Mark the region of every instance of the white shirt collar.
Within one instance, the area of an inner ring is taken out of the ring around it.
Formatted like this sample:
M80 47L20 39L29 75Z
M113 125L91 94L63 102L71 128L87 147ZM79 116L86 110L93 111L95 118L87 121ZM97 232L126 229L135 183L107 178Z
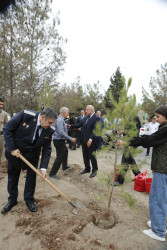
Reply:
M95 112L89 117L91 118L95 113Z
M37 126L41 125L39 119L40 114L39 113L37 121L37 125L35 126Z

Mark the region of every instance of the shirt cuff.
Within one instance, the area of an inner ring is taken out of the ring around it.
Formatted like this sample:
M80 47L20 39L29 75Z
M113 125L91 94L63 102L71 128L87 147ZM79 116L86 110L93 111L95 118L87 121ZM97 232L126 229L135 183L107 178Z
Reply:
M42 168L39 170L46 171L46 169L44 168Z
M92 141L92 139L89 139L89 141Z

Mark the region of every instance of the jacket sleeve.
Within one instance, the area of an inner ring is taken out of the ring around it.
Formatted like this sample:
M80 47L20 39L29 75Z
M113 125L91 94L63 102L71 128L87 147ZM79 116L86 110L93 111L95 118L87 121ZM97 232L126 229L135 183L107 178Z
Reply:
M101 124L101 121L99 117L97 116L93 125L93 129L91 135L90 134L89 139L93 140L93 138L95 135L94 134L94 130L96 130L96 126L99 121Z
M49 135L50 139L46 141L48 142L44 144L42 150L42 156L40 165L40 169L43 168L47 169L49 162L52 149L51 145L52 137L52 136L55 131L55 130L54 126L49 127L51 128L47 128L49 129L51 134L50 133L50 137Z
M83 127L83 124L86 119L86 118L87 117L83 118L80 122L76 124L72 124L71 127L72 128L79 128Z
M17 148L14 141L14 135L16 130L21 124L23 120L24 112L24 110L21 111L12 118L7 123L3 128L3 133L5 141L5 144L7 148L10 152L17 149Z
M4 123L5 125L8 121L8 117L6 112L4 119Z
M43 146L42 151L42 156L40 165L40 169L43 168L47 169L49 162L52 149L51 146L51 138L50 138L47 143Z
M141 146L145 148L149 147L153 147L155 146L165 144L163 143L167 142L167 127L163 127L154 133L150 135L143 137L137 137L132 140L131 141L129 145L132 146L136 147Z
M63 120L57 120L57 124L56 125L58 133L61 137L71 141L72 139L72 137L68 136L68 135L65 131L64 125L67 126L65 125Z

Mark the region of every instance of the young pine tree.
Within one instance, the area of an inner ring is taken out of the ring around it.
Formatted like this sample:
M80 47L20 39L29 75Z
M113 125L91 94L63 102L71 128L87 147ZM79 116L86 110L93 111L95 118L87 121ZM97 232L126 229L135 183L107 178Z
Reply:
M119 149L115 146L115 142L121 137L128 143L133 138L138 135L138 130L137 130L135 118L138 112L139 107L136 103L136 95L128 95L128 91L131 85L132 79L130 78L126 84L125 78L122 76L122 81L123 87L120 94L119 102L116 102L111 92L109 93L109 97L110 101L114 107L112 111L108 109L107 116L108 121L105 125L103 131L100 124L98 124L95 132L97 136L101 136L105 141L109 136L111 141L108 141L108 145L103 146L100 154L101 156L101 152L109 152L111 155L111 148L114 152L114 171L106 179L108 183L109 190L107 210L108 217L110 214L110 210L114 186L116 170L117 168L123 173L124 165L118 165L118 151ZM131 147L127 146L123 150L126 157L130 156L134 156L138 151L138 149ZM128 194L128 198L127 200L131 202L131 207L133 207L133 199L130 199Z

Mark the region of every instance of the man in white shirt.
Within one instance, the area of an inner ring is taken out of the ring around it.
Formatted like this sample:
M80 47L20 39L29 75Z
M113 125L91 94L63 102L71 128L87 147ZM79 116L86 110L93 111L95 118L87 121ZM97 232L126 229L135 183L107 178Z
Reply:
M148 135L150 135L154 133L158 130L159 124L160 123L156 122L156 117L157 116L153 115L150 117L152 121L151 122L147 124ZM149 146L147 149L146 156L149 156L150 148Z

